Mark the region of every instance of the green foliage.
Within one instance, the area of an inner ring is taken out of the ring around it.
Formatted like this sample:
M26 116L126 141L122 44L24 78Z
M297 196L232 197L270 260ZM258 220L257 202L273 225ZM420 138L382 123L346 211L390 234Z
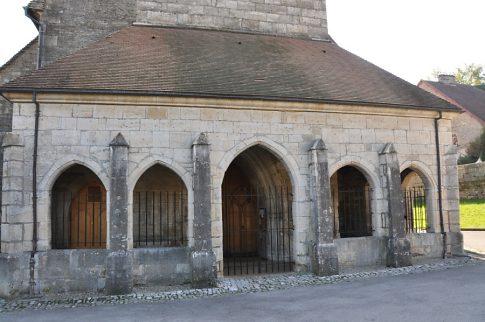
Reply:
M457 83L471 85L476 86L485 83L485 75L483 70L483 66L478 65L474 64L466 65L463 69L458 68L455 73L455 79Z
M480 136L479 136L469 144L466 151L466 155L459 158L458 160L458 164L464 164L473 163L477 161L481 156L481 161L485 161L485 127L484 127Z
M456 82L460 84L470 85L477 86L485 85L485 76L484 67L480 65L471 63L473 64L467 64L462 68L458 68L451 74L455 76ZM438 69L434 69L432 72L432 76L434 79L438 79L438 76L445 73Z
M472 199L468 200L460 200L460 224L462 228L485 228L485 199Z

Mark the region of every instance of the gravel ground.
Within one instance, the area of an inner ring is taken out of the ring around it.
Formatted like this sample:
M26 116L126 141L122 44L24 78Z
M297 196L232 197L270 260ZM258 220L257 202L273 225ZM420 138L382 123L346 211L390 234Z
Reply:
M45 310L61 308L137 303L146 303L161 302L208 297L222 296L228 294L241 294L265 292L296 287L329 284L334 284L380 277L422 273L447 269L460 266L484 264L483 258L463 257L442 260L432 263L400 268L388 268L362 272L344 274L324 277L320 277L305 273L296 273L230 278L222 278L217 280L217 287L202 289L191 289L186 286L175 288L138 288L133 294L108 296L85 294L58 295L57 297L28 299L9 301L0 300L0 312L10 312L28 309L39 310Z

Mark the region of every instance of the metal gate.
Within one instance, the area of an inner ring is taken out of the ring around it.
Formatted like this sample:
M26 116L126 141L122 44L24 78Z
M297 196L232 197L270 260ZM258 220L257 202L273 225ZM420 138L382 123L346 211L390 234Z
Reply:
M340 238L353 237L372 236L372 224L370 204L370 190L367 188L355 188L357 189L338 190L338 207L334 224L336 233L338 232Z
M187 193L176 191L135 191L133 201L133 244L135 248L140 247L179 247L187 245L187 239L186 235L187 229Z
M234 275L272 273L293 271L294 266L292 244L294 226L292 216L292 196L290 188L285 187L269 191L241 191L231 194L223 194L223 232L224 254L224 272L225 276Z
M426 202L426 198L425 191L424 187L419 186L415 187L408 188L403 191L405 214L404 214L406 226L406 232L411 233L427 233Z

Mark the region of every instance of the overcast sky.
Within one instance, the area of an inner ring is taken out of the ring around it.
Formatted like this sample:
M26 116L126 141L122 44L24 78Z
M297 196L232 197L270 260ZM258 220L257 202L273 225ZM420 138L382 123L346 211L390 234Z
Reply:
M340 46L408 81L415 84L421 79L429 78L435 68L451 74L457 67L473 63L485 65L485 43L483 33L485 6L485 0L327 0L327 13L330 34ZM36 29L30 20L24 16L23 8L30 0L0 0L0 66L36 36Z

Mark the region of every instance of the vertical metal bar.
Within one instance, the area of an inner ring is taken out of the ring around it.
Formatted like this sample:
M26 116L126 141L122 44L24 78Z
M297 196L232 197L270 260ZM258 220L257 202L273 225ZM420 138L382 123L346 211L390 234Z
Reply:
M162 191L160 191L159 194L159 202L158 206L159 210L159 244L161 247L162 243L162 235L163 237L162 228Z
M137 247L139 247L141 242L141 191L139 191L138 194L138 236L136 244L137 242Z
M92 224L91 243L91 247L94 247L95 245L95 228L94 224L95 212L95 203L93 200L92 205L92 213L91 220Z
M269 219L270 239L270 260L271 260L270 264L271 268L271 272L274 272L273 257L273 211L273 200L272 195L271 188L268 189L269 193L269 202L270 210Z
M185 213L185 207L183 206L184 204L182 196L182 192L180 192L180 213L181 217L180 234L180 246L182 246L184 242L183 240L184 238L184 231Z
M278 189L279 188L275 187L275 195L274 193L276 212L275 228L276 236L276 246L277 266L277 272L280 272L280 230L281 210L281 205L279 205L278 204L279 199L278 196ZM279 210L278 207L278 206L279 206Z
M66 232L65 231L66 229L64 221L65 215L65 203L66 195L67 194L63 193L62 198L63 211L62 216L62 248L66 247L65 246L65 236Z
M287 187L287 198L286 196L287 201L288 211L287 210L288 216L288 247L290 271L294 270L293 269L292 265L293 261L292 254L292 232L290 235L290 231L292 231L293 227L292 206L292 197L290 203L290 196L289 187Z
M237 253L235 247L236 249L236 245L235 226L235 219L234 208L232 204L231 203L232 223L232 229L233 247L234 248L233 251L234 251L233 258L233 274L236 275L236 255Z
M51 223L53 227L52 238L52 246L54 249L58 248L56 240L57 238L57 223L58 213L57 209L58 207L58 203L55 191L52 191L51 202L52 203L51 210L52 223Z
M148 244L148 191L145 191L145 228L145 246L149 245Z
M85 205L84 210L85 208L84 217L84 247L87 247L87 238L88 240L87 231L87 224L88 206L88 199L87 192L86 190L85 197Z
M101 191L101 199L99 203L99 247L101 248L103 247L102 228L102 216L103 198L103 191Z
M173 194L173 220L172 224L173 230L173 241L172 243L175 247L177 243L177 214L178 210L177 199L177 192L174 191Z
M152 191L152 246L156 245L155 244L155 209L155 191Z
M166 234L164 239L165 243L166 246L170 246L169 241L169 193L167 190L166 193L165 206L166 224Z
M284 206L284 187L282 186L280 190L281 207L282 219L282 223L281 227L282 233L282 246L283 266L283 271L286 272L286 256L285 237L286 239L285 232L285 223L286 211L284 211L285 207Z

